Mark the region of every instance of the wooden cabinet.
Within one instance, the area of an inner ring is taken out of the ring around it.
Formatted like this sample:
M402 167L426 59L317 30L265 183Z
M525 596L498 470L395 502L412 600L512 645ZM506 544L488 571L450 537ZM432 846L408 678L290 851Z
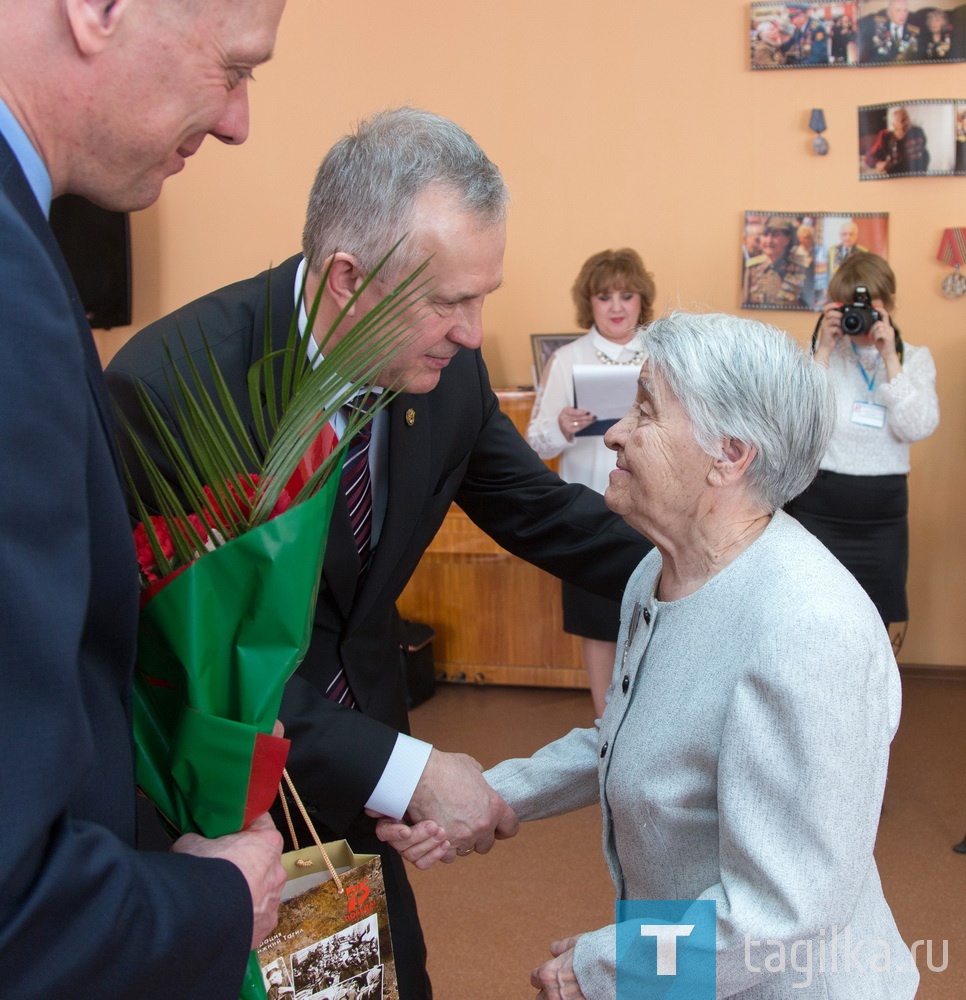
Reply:
M586 676L581 665L580 640L563 632L559 580L508 553L474 525L458 506L453 505L434 541L427 550L397 606L404 617L429 624L435 629L434 656L438 678L445 680L516 685L587 688ZM533 390L497 390L501 406L521 432L525 433L534 399Z

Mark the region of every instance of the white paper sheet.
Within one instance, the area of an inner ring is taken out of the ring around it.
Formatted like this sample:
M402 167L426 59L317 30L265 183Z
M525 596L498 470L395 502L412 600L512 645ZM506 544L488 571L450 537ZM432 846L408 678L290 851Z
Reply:
M572 366L575 390L575 406L593 413L598 421L615 421L624 417L630 408L636 396L640 367L634 364L618 365L579 364Z

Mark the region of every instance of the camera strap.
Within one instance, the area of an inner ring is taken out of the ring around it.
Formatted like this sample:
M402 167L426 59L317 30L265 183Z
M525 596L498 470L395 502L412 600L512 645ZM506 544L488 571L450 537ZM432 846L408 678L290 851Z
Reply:
M820 313L817 320L811 339L810 348L810 353L814 356L816 349L821 326L825 314Z

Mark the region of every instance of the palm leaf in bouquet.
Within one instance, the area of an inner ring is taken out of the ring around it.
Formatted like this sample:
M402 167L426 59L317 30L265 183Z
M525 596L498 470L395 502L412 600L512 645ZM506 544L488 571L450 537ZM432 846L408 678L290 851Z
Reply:
M271 735L285 684L307 651L323 555L343 459L351 437L399 391L391 387L377 396L369 409L353 411L338 442L328 423L331 415L371 382L381 368L406 347L424 287L421 266L339 338L332 336L387 260L387 254L321 339L317 356L308 350L294 317L282 349L275 351L269 321L264 330L264 355L249 371L247 389L254 420L250 431L207 343L197 362L186 349L179 365L168 349L166 370L174 410L166 419L143 386L135 387L146 419L165 462L157 462L130 422L124 421L133 452L149 484L150 496L139 496L130 470L125 470L140 523L136 531L144 583L134 686L134 722L139 784L174 830L214 837L240 829L268 807L276 793L288 743ZM309 312L308 330L313 328L318 313L318 295Z

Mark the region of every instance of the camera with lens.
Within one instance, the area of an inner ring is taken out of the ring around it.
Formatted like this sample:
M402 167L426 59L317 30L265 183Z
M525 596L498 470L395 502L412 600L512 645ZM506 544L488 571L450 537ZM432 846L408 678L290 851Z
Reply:
M855 289L853 302L841 306L841 328L844 333L850 336L860 336L868 334L875 323L880 320L881 315L872 305L870 294L865 286L859 286Z

